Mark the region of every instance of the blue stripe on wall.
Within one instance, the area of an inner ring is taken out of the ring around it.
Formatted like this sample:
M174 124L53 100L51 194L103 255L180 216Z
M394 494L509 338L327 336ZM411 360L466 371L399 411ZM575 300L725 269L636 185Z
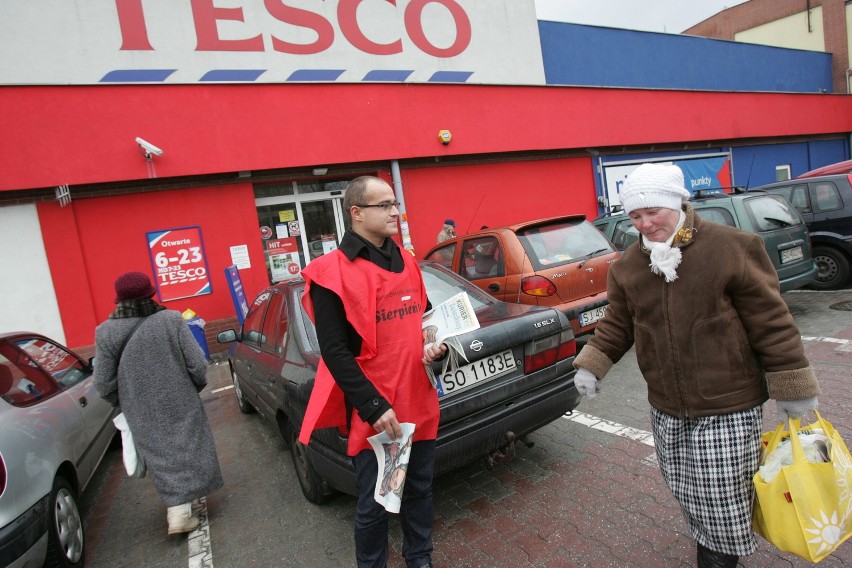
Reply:
M164 81L177 70L173 69L151 69L147 70L133 69L127 70L114 70L107 73L99 82L135 82L139 83L146 82L160 82Z
M251 70L229 69L219 69L217 70L211 70L204 74L199 80L203 82L207 81L226 82L249 82L254 81L267 70Z
M306 69L301 69L293 72L286 80L288 81L336 81L339 76L344 73L344 70Z
M365 81L392 82L404 82L413 72L413 70L372 70L366 74L362 80Z
M726 91L817 92L821 90L832 91L831 54L764 46L689 36L628 30L543 21L538 21L547 84L615 87Z
M465 83L474 72L452 71L438 71L431 76L428 81L431 82L458 83Z

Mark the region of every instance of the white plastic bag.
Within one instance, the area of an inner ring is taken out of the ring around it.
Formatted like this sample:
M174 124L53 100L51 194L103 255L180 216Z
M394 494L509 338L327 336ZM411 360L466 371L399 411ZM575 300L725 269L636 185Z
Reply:
M141 454L140 456L134 442L133 437L126 419L123 413L119 413L113 420L116 427L121 433L122 439L123 455L123 459L127 473L130 477L139 478L144 478L146 474L146 466Z
M798 437L801 443L807 461L813 463L830 462L831 442L821 429L812 429L814 430L799 433ZM794 461L790 439L786 438L766 457L763 464L759 468L759 473L766 483L771 483L783 467L792 465Z

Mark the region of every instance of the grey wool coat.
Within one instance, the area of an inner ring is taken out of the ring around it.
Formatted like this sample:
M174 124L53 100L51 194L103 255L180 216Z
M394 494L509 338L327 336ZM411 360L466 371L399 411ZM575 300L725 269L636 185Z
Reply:
M146 463L148 472L161 498L167 506L179 505L204 496L221 487L223 483L212 432L198 393L206 386L207 360L179 311L163 310L149 316L135 331L125 348L118 366L116 355L122 343L139 318L108 319L97 327L95 339L94 383L101 397L123 410L139 451Z

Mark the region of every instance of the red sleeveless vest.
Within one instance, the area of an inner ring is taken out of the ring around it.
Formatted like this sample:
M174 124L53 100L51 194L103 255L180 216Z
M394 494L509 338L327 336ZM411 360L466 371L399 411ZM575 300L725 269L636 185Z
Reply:
M403 253L405 268L400 274L388 271L360 257L351 261L338 249L311 262L301 273L307 282L302 301L308 315L316 323L309 289L314 282L332 291L342 299L347 318L362 340L361 352L356 356L356 361L366 376L391 405L399 422L415 423L414 441L436 439L440 414L436 390L431 385L421 361L423 355L422 318L426 305L426 293L419 267L412 255ZM336 384L325 362L321 359L299 438L303 444L307 444L314 429L341 426L347 423L343 393ZM376 431L353 410L348 443L348 455L353 456L364 449L371 449L367 437L375 435Z

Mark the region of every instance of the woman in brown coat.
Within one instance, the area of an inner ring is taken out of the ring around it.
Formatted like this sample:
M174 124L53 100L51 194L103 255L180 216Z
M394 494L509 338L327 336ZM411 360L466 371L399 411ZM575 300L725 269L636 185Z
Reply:
M647 383L656 452L663 477L680 504L696 544L699 568L736 567L738 556L753 554L757 544L751 527L753 486L752 479L758 467L762 422L762 405L769 398L775 399L780 419L796 418L817 407L818 384L804 354L800 334L780 293L777 275L760 237L729 226L701 221L689 203L681 170L675 165L642 164L627 178L620 201L641 236L608 271L608 310L592 338L575 360L575 383L580 393L593 398L607 372L634 344L639 367Z

